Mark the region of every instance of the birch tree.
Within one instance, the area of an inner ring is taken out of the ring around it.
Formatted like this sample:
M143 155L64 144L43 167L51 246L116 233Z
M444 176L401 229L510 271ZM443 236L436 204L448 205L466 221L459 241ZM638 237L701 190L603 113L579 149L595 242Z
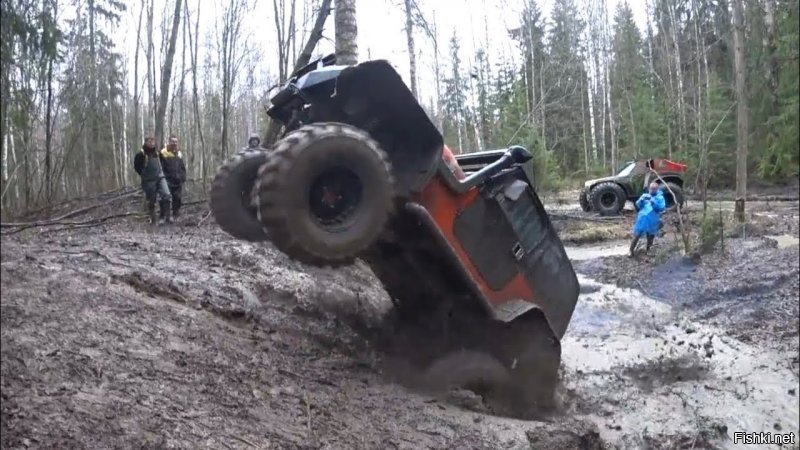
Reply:
M335 30L335 51L338 63L345 65L355 65L358 61L358 47L357 42L358 32L356 10L356 0L335 0L335 10L334 14Z

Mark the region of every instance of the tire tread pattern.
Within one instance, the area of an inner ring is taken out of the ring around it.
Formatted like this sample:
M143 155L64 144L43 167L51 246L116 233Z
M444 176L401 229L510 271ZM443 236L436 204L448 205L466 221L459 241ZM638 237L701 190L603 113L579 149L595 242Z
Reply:
M236 238L254 242L267 240L267 236L252 212L247 210L238 197L232 198L237 190L236 185L241 185L242 181L235 178L242 176L242 172L246 171L248 165L257 164L262 165L269 155L265 150L244 149L238 152L227 161L218 171L212 183L209 206L216 222L224 231Z
M321 122L303 126L287 135L278 142L266 163L260 167L253 191L253 195L257 205L257 217L274 246L291 258L310 265L335 267L352 264L356 257L364 248L349 248L345 255L337 256L326 255L307 243L298 241L292 232L291 218L285 208L281 208L280 201L290 181L286 176L301 153L311 144L321 139L342 136L350 137L365 144L372 150L373 164L382 168L389 176L387 181L392 188L387 190L384 203L386 209L384 224L369 231L374 234L363 241L373 241L381 231L393 207L394 181L388 156L366 132L346 124Z

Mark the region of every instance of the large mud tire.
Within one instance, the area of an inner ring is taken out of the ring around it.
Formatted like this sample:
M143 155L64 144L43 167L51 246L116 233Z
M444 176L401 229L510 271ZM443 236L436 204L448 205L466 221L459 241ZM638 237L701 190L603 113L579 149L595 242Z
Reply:
M590 212L591 210L591 205L589 202L588 196L587 189L582 189L579 194L579 202L581 209L585 212Z
M274 245L291 258L315 266L338 266L352 263L354 259L374 242L385 226L393 206L394 182L388 157L376 141L360 129L340 123L318 123L304 126L288 134L278 143L266 162L259 170L254 190L257 206L257 216Z
M510 368L510 388L511 396L510 407L516 416L530 418L539 413L551 410L554 405L554 395L558 382L558 372L561 360L561 348L559 340L552 332L542 313L533 312L506 324L507 328L505 343L501 348L500 353L505 352L504 357L505 362Z
M222 166L215 177L211 188L210 199L210 208L215 220L225 232L236 238L251 241L265 241L267 237L262 226L257 217L256 209L251 200L251 192L260 166L267 161L267 153L263 150L254 150L241 150Z
M685 199L683 191L681 187L676 184L672 182L667 182L666 185L669 189L664 188L663 191L664 196L666 205L666 209L674 208L676 204L683 208L685 204ZM670 194L670 189L674 194L675 199L672 194Z
M483 330L482 342L467 349L452 350L432 361L424 371L423 381L426 388L436 390L447 390L457 388L469 389L481 395L493 411L500 415L524 419L538 418L553 408L555 390L557 385L560 362L560 343L552 333L543 316L536 311L507 324L494 323L493 330Z
M613 182L603 182L593 187L590 192L589 199L593 209L603 216L607 216L618 215L622 210L626 201L625 191L617 184Z
M509 370L496 358L484 352L474 350L460 349L451 352L433 361L424 374L424 383L426 387L436 390L448 390L458 388L465 388L480 391L495 389L499 386L507 385L511 377Z

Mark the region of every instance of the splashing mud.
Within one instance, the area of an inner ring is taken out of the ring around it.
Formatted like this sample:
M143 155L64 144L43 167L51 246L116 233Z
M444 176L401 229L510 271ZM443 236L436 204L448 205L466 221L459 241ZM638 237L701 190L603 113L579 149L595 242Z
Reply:
M686 319L675 306L649 297L634 289L623 289L581 277L581 284L597 288L594 292L583 294L562 346L564 370L564 414L585 418L597 424L602 439L607 442L625 442L635 447L646 445L647 438L671 439L676 443L687 436L702 436L707 444L733 448L733 433L740 431L755 432L780 430L798 432L798 404L795 395L799 379L785 363L785 356L727 337L723 330Z

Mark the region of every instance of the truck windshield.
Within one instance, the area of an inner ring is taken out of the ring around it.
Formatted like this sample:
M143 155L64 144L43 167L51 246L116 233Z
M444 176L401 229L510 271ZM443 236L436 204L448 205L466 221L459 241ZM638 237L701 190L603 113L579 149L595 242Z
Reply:
M623 168L618 172L617 177L625 177L630 175L633 170L635 166L635 162L630 162Z

